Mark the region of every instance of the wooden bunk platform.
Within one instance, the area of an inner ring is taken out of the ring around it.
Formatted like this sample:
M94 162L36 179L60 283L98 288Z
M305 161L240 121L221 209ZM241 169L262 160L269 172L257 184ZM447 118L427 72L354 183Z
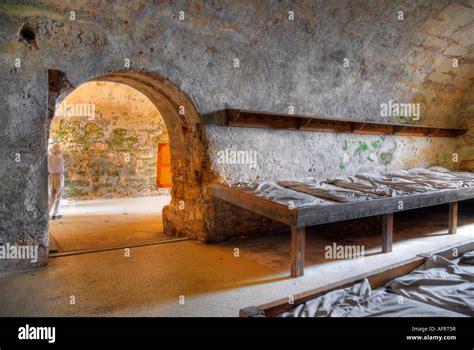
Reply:
M289 225L291 229L291 276L296 277L304 275L305 237L306 227L316 225L336 222L379 215L383 215L383 226L381 230L383 238L382 251L387 252L392 251L393 231L393 214L397 212L449 203L449 221L447 225L450 233L455 234L457 230L457 224L458 202L460 201L474 198L474 187L444 190L408 195L353 202L303 206L299 208L292 208L286 205L231 187L221 184L210 184L209 189L210 193L215 197L240 207L282 223Z
M387 283L401 276L408 274L425 263L430 256L435 255L441 256L449 260L459 257L470 251L474 251L474 241L469 241L458 244L430 253L418 255L410 259L368 272L338 281L327 285L294 295L291 305L287 297L257 306L253 306L242 309L238 312L240 317L275 317L294 308L299 305L335 290L349 287L363 279L367 278L370 284L373 289L381 287Z

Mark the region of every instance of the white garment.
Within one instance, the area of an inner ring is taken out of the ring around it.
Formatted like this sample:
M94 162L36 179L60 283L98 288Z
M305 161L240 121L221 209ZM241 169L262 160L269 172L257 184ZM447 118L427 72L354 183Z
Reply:
M59 212L59 206L61 198L63 193L64 185L64 160L62 155L55 155L53 154L48 156L48 174L49 172L48 180L49 184L48 188L49 190L48 213L52 216L57 216Z
M48 156L48 173L51 174L60 174L64 173L64 160L62 156L63 155L55 155L53 154Z
M48 179L49 184L48 189L49 200L48 203L48 213L52 216L57 216L59 212L59 206L63 191L64 187L64 177L63 172L59 174L49 174Z

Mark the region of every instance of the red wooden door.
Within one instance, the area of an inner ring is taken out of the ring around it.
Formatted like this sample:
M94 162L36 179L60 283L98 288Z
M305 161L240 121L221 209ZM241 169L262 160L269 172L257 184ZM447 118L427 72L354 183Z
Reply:
M157 167L157 173L156 188L168 188L172 187L172 180L170 154L170 148L169 143L158 143Z

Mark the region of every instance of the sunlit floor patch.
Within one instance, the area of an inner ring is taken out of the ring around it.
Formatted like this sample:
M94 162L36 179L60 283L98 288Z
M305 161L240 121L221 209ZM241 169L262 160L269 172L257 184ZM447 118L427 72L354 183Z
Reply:
M115 247L145 242L170 239L163 233L162 216L162 209L170 200L170 195L142 197L63 202L61 209L62 219L50 221L50 251L56 253Z

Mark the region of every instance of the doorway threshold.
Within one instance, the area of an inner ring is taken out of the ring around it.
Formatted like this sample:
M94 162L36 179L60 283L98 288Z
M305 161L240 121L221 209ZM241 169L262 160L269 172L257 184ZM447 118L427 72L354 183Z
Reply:
M49 258L53 258L67 256L84 254L115 250L153 245L180 242L189 240L189 237L180 237L178 238L164 239L147 241L125 245L121 245L109 247L99 248L95 248L80 250L60 252L54 251L49 251Z

